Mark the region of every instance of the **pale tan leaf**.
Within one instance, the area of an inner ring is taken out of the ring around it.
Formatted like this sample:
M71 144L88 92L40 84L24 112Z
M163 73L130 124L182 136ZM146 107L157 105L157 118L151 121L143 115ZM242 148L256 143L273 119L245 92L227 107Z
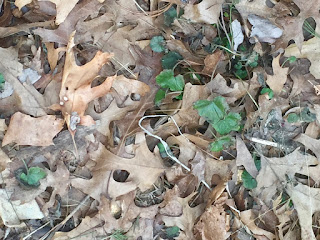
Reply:
M299 136L294 139L294 140L299 142L304 145L307 149L309 149L316 155L319 160L320 158L320 140L319 140L312 138L305 134L300 134Z
M287 79L287 76L289 68L282 68L279 63L280 57L280 55L277 56L277 57L273 59L272 63L273 71L273 75L268 75L267 80L268 81L266 81L270 88L273 90L276 95L278 95L280 94Z
M54 136L62 130L64 122L62 119L58 119L54 116L49 116L49 115L37 118L34 118L19 112L16 112L11 118L9 126L2 143L2 146L6 145L12 142L14 142L20 145L46 146L52 145Z
M301 52L300 50L296 44L292 44L288 46L285 50L284 57L289 57L294 56L298 58L307 58L310 60L311 64L310 69L309 69L311 74L316 78L320 78L320 71L318 66L320 61L320 56L319 52L320 46L320 40L318 37L314 37L302 43L302 45Z
M200 3L195 5L189 4L184 8L184 12L183 16L187 19L189 19L194 22L201 23L214 24L218 22L218 19L220 15L221 7L224 2L223 0L213 0L215 1L209 0L204 0Z
M237 158L236 157L237 166L244 166L248 173L254 178L258 175L258 171L255 165L254 160L252 157L251 153L250 153L242 139L237 134L236 140Z
M67 1L59 0L48 0L51 2L55 4L56 6L57 11L56 22L55 20L56 25L58 25L62 23L66 18L71 11L75 6L79 0L71 0ZM39 0L42 1L48 1L46 0Z
M305 185L299 183L295 186L288 184L286 188L286 192L290 195L292 202L293 200L294 207L298 214L300 227L301 227L301 240L316 240L313 230L312 225L312 217L314 212L320 211L320 192L318 188L311 188Z
M19 201L11 201L10 198L12 194L12 192L8 192L8 191L4 189L0 189L0 215L3 222L7 227L19 227L23 220L36 219L40 219L44 217L44 215L41 211L35 199L31 201L26 203L22 203Z

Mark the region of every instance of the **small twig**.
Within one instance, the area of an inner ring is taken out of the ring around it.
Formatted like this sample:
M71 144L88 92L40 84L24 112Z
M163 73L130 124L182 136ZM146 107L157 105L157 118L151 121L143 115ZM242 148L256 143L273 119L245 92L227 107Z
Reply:
M153 134L145 128L141 124L143 120L147 118L162 117L169 117L174 123L177 128L180 135L183 136L189 141L182 133L179 128L179 127L173 117L166 115L148 115L150 116L145 116L140 119L139 122L139 127L148 135L153 137L157 139L163 144L166 154L174 161L180 165L186 170L189 172L192 170L174 156L170 149L170 148L166 142L160 137L156 135ZM200 181L211 191L212 190L208 183L207 184L204 180Z
M278 143L277 143L266 140L253 137L246 136L247 139L253 142L254 142L265 145L274 147L279 148L284 148Z
M61 222L54 227L39 240L43 240L47 238L48 236L53 234L57 231L72 217L73 217L73 216L84 204L90 197L88 194L73 211Z
M30 237L35 233L40 230L46 226L50 223L50 221L46 223L33 231L22 239L23 240L25 240Z

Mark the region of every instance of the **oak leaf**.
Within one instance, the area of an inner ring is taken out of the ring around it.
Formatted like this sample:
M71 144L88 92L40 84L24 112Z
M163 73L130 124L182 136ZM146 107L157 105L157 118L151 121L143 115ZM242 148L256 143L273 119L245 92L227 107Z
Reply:
M90 125L94 123L94 121L90 115L85 116L84 114L89 102L108 93L116 76L109 77L100 85L92 88L91 84L101 68L113 55L108 53L97 52L94 58L89 62L83 66L79 66L76 64L73 49L75 32L73 32L68 43L65 64L64 68L61 88L59 96L60 98L60 106L55 108L61 110L70 131L73 132L76 130L76 124L79 123L83 125Z
M84 192L94 198L98 200L100 199L100 193L113 198L131 191L138 187L139 187L141 191L144 191L151 187L155 183L158 178L166 169L159 154L152 153L148 148L144 134L141 132L136 135L136 143L135 141L136 148L134 154L135 155L132 159L119 157L108 150L100 143L98 150L89 153L91 159L96 162L96 164L92 171L93 178L89 180L77 179L72 180L73 186ZM125 182L121 183L117 182L114 179L110 180L107 179L112 178L110 170L111 172L115 170L123 170L128 171L129 175Z
M99 200L98 213L92 216L86 216L78 226L72 230L68 232L59 232L55 234L53 239L57 240L68 239L76 238L80 240L84 240L88 239L88 231L90 231L90 239L94 239L99 236L113 233L115 230L120 229L126 232L130 229L135 228L138 230L142 228L141 224L134 225L136 218L139 218L139 224L141 220L150 220L152 223L154 218L158 211L158 205L142 208L136 206L134 202L135 194L136 193L133 191L125 195L120 196L117 200L121 205L121 217L117 219L113 216L111 211L112 207L115 203L115 200L110 200L103 196ZM152 230L145 239L152 239ZM132 235L126 234L130 236Z
M2 142L2 146L6 145L12 142L15 142L19 145L47 146L53 145L53 137L62 130L64 123L62 119L58 119L54 116L49 115L37 118L34 118L19 112L16 112L12 117L7 131Z

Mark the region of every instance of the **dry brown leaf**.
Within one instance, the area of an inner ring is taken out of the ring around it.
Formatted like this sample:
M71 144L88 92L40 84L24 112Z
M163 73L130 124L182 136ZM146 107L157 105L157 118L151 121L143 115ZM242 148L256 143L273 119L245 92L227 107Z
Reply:
M69 130L73 133L76 129L76 124L79 123L83 125L89 125L94 124L94 121L90 115L85 116L84 114L89 102L108 93L116 76L109 77L100 85L92 88L91 84L101 68L113 55L108 53L97 52L94 58L89 62L83 66L79 66L76 64L73 49L75 31L71 36L67 48L66 59L64 68L61 88L59 96L60 98L60 106L56 108L61 110L67 123Z
M271 240L275 239L275 235L272 233L262 229L257 226L254 221L256 217L252 210L250 209L251 210L244 211L240 213L240 217L242 222L247 226L256 238L260 237L258 236L263 236L267 237L267 239Z
M67 51L65 47L61 47L56 49L54 47L54 43L45 43L48 52L47 55L49 64L52 71L54 71L55 67L56 67L57 63L61 56L60 53L61 52Z
M137 187L139 187L141 191L144 191L151 187L157 179L166 169L162 162L161 157L152 153L148 148L145 137L143 133L138 133L136 136L136 147L134 157L130 159L117 156L109 151L100 143L98 150L90 153L91 159L96 162L96 164L92 171L93 178L89 180L78 179L72 181L73 185L82 191L88 194L92 197L98 200L100 199L100 194L104 194L107 196L116 197L129 191ZM110 175L112 170L126 170L129 174L129 176L125 183L120 183L113 180L107 180L113 177ZM107 189L106 186L110 186Z
M16 112L11 118L9 126L2 143L2 147L10 143L14 142L20 145L46 146L53 145L53 140L54 136L62 130L64 122L62 119L58 119L54 116L49 116L49 115L37 118L34 118L19 112Z
M226 160L222 161L214 159L207 155L206 154L205 160L205 164L204 168L205 170L204 175L204 179L207 183L211 184L211 179L213 175L220 175L221 179L228 178L231 171L235 165L235 161L230 160ZM196 145L191 142L184 136L182 135L175 137L170 137L166 140L169 146L173 146L175 145L180 147L180 153L178 159L180 161L186 165L189 165L189 160L194 159L195 155L199 150ZM176 178L176 174L173 168L172 171L168 170L167 171L166 175L169 180L170 181Z
M96 44L105 35L114 24L113 20L114 16L111 12L107 12L101 16L98 17L88 21L79 21L76 26L77 35L75 37L75 41L78 42L88 42L93 40L93 44Z
M271 206L272 199L275 199L276 195L278 192L278 186L283 183L287 182L287 179L295 179L296 174L308 176L312 179L317 183L320 181L320 178L318 173L320 166L317 158L309 154L301 154L298 148L295 151L281 158L271 158L261 157L261 170L256 178L257 182L257 187L252 191L253 195L265 202L267 206Z
M292 72L291 71L290 76L293 81L293 84L289 98L290 97L294 97L298 95L302 92L305 85L307 81L306 80L304 76L297 72Z
M53 30L46 29L42 28L35 29L33 32L41 37L43 42L53 42L60 43L65 45L68 43L69 37L74 30L75 32L75 27L78 22L83 20L89 16L89 15L93 15L97 13L101 5L98 1L94 0L83 0L73 8L71 12L68 15L64 22L61 23L57 29Z
M193 53L192 53L190 49L188 49L182 41L178 40L168 40L166 43L167 48L171 51L175 51L180 53L184 59L190 62L192 66L193 63L198 64L202 64L203 62L202 58L198 57Z
M175 226L179 227L182 231L179 235L179 239L194 239L194 236L192 232L193 226L196 220L203 212L204 207L203 204L197 206L193 208L190 207L188 203L194 195L194 193L185 198L179 198L179 190L176 185L173 189L167 190L165 195L164 200L160 205L160 210L161 218L164 222L166 226Z
M318 188L311 188L305 185L299 183L295 185L288 184L286 188L286 192L290 195L292 202L293 200L294 207L298 214L299 222L301 229L301 240L316 240L313 230L312 217L314 213L320 210L320 192Z
M2 149L0 149L0 172L1 172L6 169L8 164L11 160L10 159Z
M320 129L319 125L315 122L310 122L312 123L309 123L305 131L305 134L310 137L314 139L318 139L318 138L320 135Z
M236 138L236 142L237 156L236 160L237 166L239 166L243 165L249 174L254 178L258 175L258 171L256 167L253 159L251 153L250 153L242 139L237 134Z
M29 202L21 204L21 202L19 201L10 201L10 198L12 194L12 192L8 192L8 191L4 189L0 189L0 215L4 225L8 227L20 227L24 225L23 220L32 219L40 219L44 217L44 215L41 211L35 199Z
M11 48L3 49L5 48L0 48L0 54L3 59L6 59L6 61L0 61L0 71L4 76L5 81L11 84L14 90L13 94L9 97L0 100L0 107L3 113L8 112L12 114L17 111L20 111L32 115L36 117L46 115L46 112L43 110L44 106L44 101L43 97L40 93L35 90L33 86L26 82L22 84L18 79L18 78L22 73L23 68L22 64L18 60L18 53L15 49Z
M296 44L292 44L288 46L285 50L284 57L289 57L294 56L298 58L307 58L310 60L311 64L310 69L309 69L311 74L316 78L320 78L320 71L318 67L320 60L320 56L319 52L320 46L320 40L318 37L314 37L310 39L309 40L302 43L301 52L299 49L297 45Z
M201 23L213 24L218 23L218 19L220 15L221 7L224 2L223 0L213 0L215 1L209 0L204 0L200 3L195 5L189 4L184 8L184 12L183 17L187 19L189 19L194 22Z
M280 94L287 79L287 76L289 68L282 68L279 63L280 57L280 55L277 56L277 57L273 59L272 63L273 71L273 75L268 75L267 77L267 81L266 81L269 86L277 96L278 95Z
M78 226L69 232L59 232L55 234L53 239L58 240L68 239L75 238L82 240L87 240L89 236L93 239L100 236L113 233L115 229L120 229L126 232L131 228L133 228L139 231L143 232L142 226L138 225L139 226L134 226L135 220L138 216L140 224L140 217L142 221L147 220L151 220L152 223L158 210L158 206L156 205L149 207L141 208L136 206L134 202L135 194L134 191L129 193L118 198L116 202L108 199L102 196L98 208L99 209L98 213L91 217L87 215ZM121 213L121 217L117 220L112 214L112 208L117 201L120 205ZM148 238L145 239L152 239L152 231L147 234ZM90 231L90 235L88 235L88 231Z
M254 74L253 76L250 84L241 80L237 79L231 79L231 85L229 86L226 81L224 77L223 77L219 74L217 74L214 79L211 80L206 86L207 90L211 93L216 93L225 97L228 103L231 104L247 94L249 92L251 92L260 87L256 80L258 75Z
M228 198L227 192L223 195L225 196L221 196L219 203L209 206L205 211L200 217L199 221L195 224L194 228L194 232L197 239L202 240L213 240L217 239L221 240L228 239L229 235L231 235L226 232L229 230L229 218L225 211L223 206Z
M202 71L204 73L210 75L214 73L216 69L217 65L221 59L223 52L220 50L218 50L213 53L214 54L207 55L205 59L204 58L204 63L205 65Z
M305 134L300 134L299 136L294 139L294 140L299 142L305 146L305 148L309 149L315 154L318 159L320 159L320 140L319 140L312 138Z

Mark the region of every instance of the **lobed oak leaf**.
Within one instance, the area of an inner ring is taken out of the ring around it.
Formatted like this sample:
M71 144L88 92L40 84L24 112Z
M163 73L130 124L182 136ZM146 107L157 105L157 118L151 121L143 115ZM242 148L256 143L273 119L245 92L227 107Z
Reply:
M98 212L92 216L86 216L77 227L72 230L68 232L58 232L54 235L53 239L57 240L77 238L77 239L84 240L88 239L88 230L90 233L90 239L94 239L106 234L112 234L116 230L121 230L126 233L130 229L136 229L137 231L144 232L143 226L147 224L140 225L140 221L144 222L145 220L149 220L149 225L152 223L154 218L158 211L158 205L142 208L135 205L134 201L135 195L135 191L133 191L128 193L117 198L116 201L121 204L121 216L116 219L112 213L112 209L115 204L118 204L113 200L111 200L103 196L99 200ZM145 233L148 237L143 239L152 239L153 235L152 227L150 232L150 226L148 226L149 231ZM139 218L139 224L135 225L135 219ZM131 233L125 235L132 237Z
M108 93L116 76L109 77L100 85L92 88L91 83L98 74L101 67L114 55L107 53L97 52L94 58L86 64L82 66L78 66L75 61L75 57L73 51L75 31L70 35L70 39L67 47L65 65L64 69L61 88L59 96L60 100L60 108L70 131L74 132L76 128L76 124L79 123L83 125L90 125L94 123L94 120L89 116L84 116L84 114L89 102ZM76 123L73 123L75 118Z
M166 169L162 162L161 157L152 153L148 148L145 137L143 133L138 133L136 136L136 143L135 156L132 158L123 158L116 155L109 151L101 143L96 151L89 153L92 160L96 162L96 164L92 171L93 178L89 180L77 179L72 180L73 186L88 194L99 201L101 194L114 198L127 193L133 190L138 186L142 192L151 187L158 178ZM129 176L125 182L117 182L112 178L112 172L116 170L126 170L129 174Z
M54 116L49 115L37 118L34 118L19 112L16 112L12 117L7 131L2 142L2 147L12 142L15 142L19 145L47 146L53 145L53 137L62 130L64 123L62 119L58 119Z

